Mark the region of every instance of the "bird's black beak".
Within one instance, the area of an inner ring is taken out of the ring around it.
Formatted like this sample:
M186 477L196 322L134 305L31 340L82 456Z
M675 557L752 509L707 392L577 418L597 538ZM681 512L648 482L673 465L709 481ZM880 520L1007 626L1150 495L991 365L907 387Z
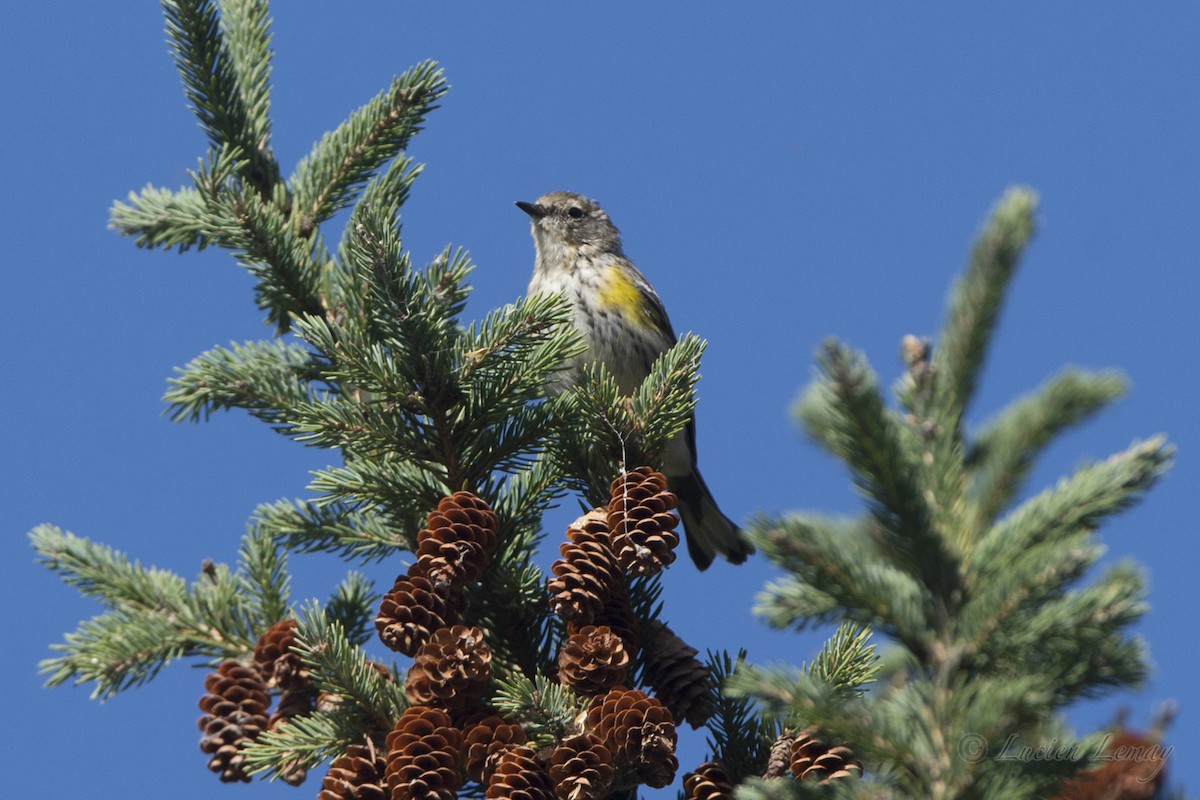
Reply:
M543 206L533 203L522 201L517 201L515 205L535 220L544 217L547 213L547 209Z

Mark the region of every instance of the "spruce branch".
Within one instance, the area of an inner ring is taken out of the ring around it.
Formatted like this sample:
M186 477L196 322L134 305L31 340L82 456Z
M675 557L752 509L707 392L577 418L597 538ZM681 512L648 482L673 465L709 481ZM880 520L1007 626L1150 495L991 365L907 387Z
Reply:
M545 591L545 575L531 562L532 550L495 559L479 583L468 590L470 618L489 633L488 641L500 665L508 665L526 676L553 674L556 662L556 650L551 645L554 631Z
M127 689L144 684L153 679L164 666L187 655L216 655L220 650L210 642L199 642L183 633L173 620L148 610L116 610L81 622L75 632L65 634L63 643L50 645L51 650L63 654L39 661L39 671L47 677L45 685L50 688L70 681L74 684L93 683L92 699L107 699Z
M407 352L395 342L387 344L372 340L367 332L353 323L341 323L322 317L308 317L296 323L296 333L324 358L320 378L339 388L338 394L311 398L314 402L299 404L296 414L306 413L315 419L320 419L322 408L338 408L337 404L363 406L354 413L365 415L374 413L373 408L394 414L427 415L428 410L419 394L418 364L409 361ZM405 435L407 431L403 427L389 438Z
M1078 531L1031 547L1014 558L1006 567L981 585L961 608L956 624L959 634L967 643L964 653L971 658L976 668L987 669L987 652L1005 653L1005 644L1014 632L1019 639L1024 636L1024 626L1028 616L1041 604L1060 596L1066 586L1080 578L1102 555L1103 548L1090 542L1090 531Z
M661 454L671 440L687 427L693 418L695 406L695 387L699 378L700 359L706 347L706 342L693 334L684 335L655 361L648 376L631 396L631 411L638 424L638 444L642 462L653 464L661 464Z
M790 576L769 581L758 595L754 612L771 626L780 629L792 627L802 628L812 623L830 621L842 612L838 598L835 594L823 591L807 581ZM849 612L857 619L862 613L861 608L857 613ZM878 613L871 613L868 618L875 619Z
M477 585L467 591L471 618L490 632L489 641L500 663L511 665L525 675L552 674L556 668L556 619L549 611L545 589L545 574L533 563L544 535L539 526L542 512L562 493L561 478L544 455L528 467L511 475L500 484L490 480L484 487L484 496L498 498L491 504L499 519L496 550L491 565Z
M330 307L336 310L335 318L356 320L360 326L370 329L372 304L369 284L370 274L362 270L363 243L361 238L365 231L364 220L387 219L394 226L399 224L400 209L406 201L412 185L423 170L423 166L402 155L397 155L390 163L385 171L374 174L367 181L351 213L350 223L344 226L337 250L340 269L336 272L337 280L331 281L328 287ZM350 251L351 246L359 247L358 262ZM437 258L446 259L449 248ZM371 263L369 252L366 263Z
M401 76L394 78L390 87L356 110L334 131L326 133L297 167L290 180L301 232L310 230L353 201L361 188L380 168L404 149L447 88L442 71L434 62L426 61L405 71ZM401 204L417 171L409 169L408 162L403 162L393 181L403 189L394 196L397 205Z
M50 525L39 525L30 534L30 541L42 564L61 578L65 583L78 589L82 596L97 599L109 607L182 614L187 606L187 584L183 578L169 571L144 567L121 552Z
M265 0L230 0L223 19L221 5L211 0L162 0L168 39L177 68L184 82L185 93L213 146L219 149L226 147L236 150L247 160L244 176L262 196L269 197L279 179L279 168L269 148L269 95L270 54Z
M653 575L626 576L626 583L630 604L637 618L643 623L655 621L662 615L664 606L662 599L663 592L662 577L661 573Z
M609 481L625 468L632 444L630 440L635 424L632 412L622 396L615 379L602 363L596 362L585 367L583 375L574 388L555 399L561 418L566 422L559 434L557 445L552 452L558 462L557 467L564 475L569 490L582 496L589 507L606 506L609 499Z
M492 703L501 714L509 718L521 720L532 744L536 749L559 743L574 731L580 714L586 707L586 702L574 694L569 688L542 675L538 675L532 679L520 674L514 673L496 681Z
M912 746L912 724L897 715L895 711L858 699L814 676L810 670L781 665L767 667L743 663L726 682L726 693L735 698L751 699L757 702L773 739L780 735L814 729L819 730L822 738L843 739L851 743L855 753L885 761L893 757L900 749ZM903 723L906 729L902 732L898 729Z
M1174 451L1161 436L1138 443L1104 461L1084 467L1052 489L1048 489L1024 503L992 527L969 554L965 564L965 572L970 582L976 583L986 579L1024 551L1043 542L1065 536L1076 530L1094 530L1105 518L1130 507L1151 487L1170 465Z
M274 194L265 199L243 186L231 186L214 199L215 213L227 223L221 230L223 246L233 250L236 258L256 279L256 303L279 334L287 332L295 319L305 315L324 316L327 312L322 284L322 272L331 259L323 250L322 241L301 236L290 222L286 207L286 189L278 184Z
M204 220L208 208L205 196L193 187L183 187L173 190L148 185L139 192L129 192L127 203L117 201L113 203L110 214L110 227L124 235L134 237L135 245L142 248L178 248L181 253L194 246L201 250L215 243Z
M964 565L967 585L972 587L971 599L963 606L958 624L961 635L969 642L964 651L979 668L992 663L996 653L1026 653L1032 660L1045 647L1046 635L1029 640L1030 615L1046 613L1073 632L1059 636L1069 642L1082 636L1083 619L1060 616L1062 591L1100 557L1102 550L1091 542L1091 533L1105 517L1123 510L1140 498L1169 466L1173 452L1160 437L1136 445L1100 463L1084 467L1055 487L1035 496L989 530ZM1118 654L1111 657L1121 665L1112 672L1133 679L1144 671L1140 653L1130 652L1117 641ZM1137 596L1142 583L1132 578L1120 582L1129 597ZM1138 612L1139 605L1127 608L1126 613ZM1127 624L1132 618L1118 615Z
M870 535L872 527L860 521L827 518L815 515L793 515L778 521L760 517L747 527L746 536L769 559L783 568L789 575L769 585L759 597L755 612L775 627L805 626L815 622L832 622L840 614L890 634L917 653L928 649L928 632L934 623L932 598L927 589L905 571L895 568L880 552L877 539Z
M44 661L39 665L50 687L68 681L94 684L93 697L105 698L152 679L164 665L188 655L212 658L237 657L252 650L260 620L255 619L255 608L242 594L243 576L231 574L226 567L211 566L191 586L173 572L141 566L117 551L44 524L30 533L31 542L44 564L87 597L98 599L111 610L83 623L52 649L64 654Z
M292 500L280 500L274 503L261 505L255 510L254 524L267 531L286 549L301 552L334 552L346 559L364 563L392 556L399 550L412 551L415 547L415 531L419 528L392 524L380 511L364 507L356 509L337 501L323 502ZM415 507L410 510L410 519L417 520L421 511Z
M382 733L364 734L362 716L350 708L337 706L292 718L262 733L254 740L243 746L241 751L251 774L267 774L273 781L299 766L310 769L341 755L349 745L362 743L368 738L378 738L382 743Z
M583 496L591 507L606 505L609 499L609 485L613 477L639 465L660 465L664 449L670 441L689 425L694 409L694 387L697 379L696 370L705 342L688 333L656 360L648 376L629 397L623 395L613 376L601 362L594 362L583 368L583 376L570 391L558 397L556 413L565 422L553 451L570 490Z
M343 503L357 509L398 504L407 518L417 499L430 507L451 488L470 486L489 495L494 473L518 472L531 466L556 427L553 404L529 404L542 395L544 376L565 357L578 351L578 336L564 324L562 302L540 298L522 302L464 332L455 323L466 295L462 284L470 265L464 254L447 251L422 273L411 269L389 220L395 208L381 206L355 212L358 223L346 246L347 256L356 261L375 310L365 320L351 307L343 317L308 317L297 322L296 330L321 357L320 378L340 390L288 408L289 432L306 443L343 450L347 465L319 472L313 487L326 493L321 505ZM298 527L317 534L308 523Z
M354 541L355 532L335 530L331 534L350 536L342 548L354 548L353 555L368 560L384 557L395 551L385 551L390 540L397 547L409 548L408 542L421 527L428 510L435 507L440 498L447 495L447 481L435 464L386 458L349 458L343 467L329 467L315 471L308 488L319 495L313 502L321 508L341 506L350 512L385 518L393 533L383 537L374 537L375 527L358 530L378 543Z
M911 755L911 751L900 752L912 742L912 731L886 731L900 724L907 718L889 713L877 702L873 703L864 698L864 687L878 678L881 664L868 640L872 632L851 623L842 623L814 659L798 668L783 666L764 667L739 663L736 670L725 680L725 693L736 700L756 701L762 710L762 726L774 759L775 748L772 741L785 747L785 758L790 758L790 738L800 732L821 732L818 738L827 741L846 740L856 756L871 756L884 764L890 759L903 760ZM772 768L768 764L767 775L772 775Z
M1071 426L1081 422L1125 393L1127 384L1121 375L1113 371L1093 373L1071 368L1050 379L1034 393L1019 399L988 421L975 437L966 457L966 465L970 472L969 497L972 505L973 529L982 533L1020 490L1038 454L1058 434Z
M1145 648L1137 639L1124 637L1123 632L1149 609L1145 601L1145 582L1140 570L1131 563L1120 563L1111 568L1094 584L1043 604L1027 616L1024 624L1003 638L1015 649L1002 657L1026 668L1033 667L1050 677L1058 704L1081 697L1093 697L1120 686L1139 686L1149 674Z
M913 793L936 792L951 797L969 795L978 784L999 772L1017 780L1031 780L1041 768L1017 768L1014 776L1008 762L1001 759L969 757L972 751L961 749L963 742L981 741L1000 746L1014 735L1024 735L1039 739L1050 695L1050 682L1045 674L1035 673L996 677L956 675L944 686L933 686L922 700L920 715L926 721L923 726L927 739L920 745L927 750L914 768L906 770ZM906 693L910 699L917 699L917 693Z
M169 387L163 398L168 404L167 414L173 420L194 422L206 419L214 412L236 408L245 409L254 416L280 429L288 428L288 410L323 396L313 388L314 381L319 380L320 369L311 350L300 344L271 340L216 347L196 357L167 382Z
M206 561L202 568L202 576L191 585L188 597L190 613L179 620L186 634L204 646L206 640L211 639L218 647L219 651L233 657L240 656L252 649L259 634L277 620L257 616L263 609L256 598L246 597L244 587L247 577L244 572L232 573L225 564L211 564Z
M375 731L388 731L407 706L401 682L386 680L348 635L338 620L332 619L316 602L309 602L302 607L297 618L296 643L293 648L311 673L315 687L333 697L332 702L348 713L354 713L360 716L360 730Z
M117 201L111 206L109 226L121 234L133 237L138 248L177 247L181 253L196 245L199 250L211 245L221 245L229 233L230 223L220 215L217 202L221 194L233 184L237 175L244 170L245 160L235 148L211 148L206 158L198 159L197 168L187 171L193 185L175 190L163 189L148 185L140 193L132 192L128 195L128 204Z
M477 330L473 325L458 343L456 360L459 364L457 388L463 399L454 412L454 422L463 446L459 447L463 483L478 486L492 473L519 473L534 462L549 439L556 435L558 422L555 405L536 401L543 396L546 377L565 359L578 354L583 346L573 326L567 325L567 309L560 299L537 297L507 307L501 315L490 315Z
M543 295L519 300L515 303L489 313L479 325L472 324L458 342L458 382L465 399L463 414L467 419L481 419L493 424L510 416L530 401L542 397L546 376L566 359L579 355L586 347L577 331L569 323L571 310L561 298Z
M271 37L268 4L265 0L220 0L220 21L238 94L245 109L247 128L246 133L255 146L254 152L269 154L269 144L271 124L270 111L270 84L272 52L270 48Z
M545 536L539 525L545 511L565 494L564 481L555 461L544 449L535 459L513 474L492 479L487 491L487 496L496 498L492 506L500 521L498 532L498 558L506 558L508 553L534 552ZM554 405L548 401L545 405Z
M1022 676L1010 679L947 677L945 684L922 680L903 681L894 679L869 698L851 699L830 707L822 699L818 687L797 683L797 700L804 710L802 716L793 719L819 728L821 735L844 739L855 752L871 764L870 781L859 785L867 797L956 797L991 796L976 793L976 787L992 773L1006 770L1010 762L978 757L977 743L1004 743L1012 731L1027 731L1038 722L1035 709L1046 699L1045 684L1037 677ZM1020 782L1020 773L1012 780Z
M342 450L350 456L378 452L387 453L402 450L405 444L420 442L419 437L412 436L411 428L397 428L388 423L396 421L396 411L405 411L385 402L361 402L352 395L328 395L310 402L299 404L290 410L291 425L283 430L304 444L335 450Z
M763 772L775 731L774 726L760 716L752 698L748 695L738 696L725 691L730 676L743 666L746 656L746 650L740 650L735 660L727 651L708 653L707 666L713 677L713 694L710 701L713 712L707 723L709 734L707 742L713 757L726 765L735 786L742 784L746 778Z
M1030 189L1015 188L1010 190L996 203L974 245L966 269L952 290L946 318L933 355L932 365L936 379L940 423L949 427L956 427L974 393L975 386L983 365L987 347L997 322L1006 290L1021 257L1034 232L1037 197Z
M460 327L458 321L465 307L470 288L466 281L474 266L467 252L461 248L448 246L425 267L421 277L426 290L425 303L431 312L435 312L442 326L457 336ZM385 278L381 286L384 290L376 295L390 300L386 273L376 273L377 277Z
M376 633L373 624L380 595L374 591L372 582L362 574L357 572L350 572L335 588L324 609L326 617L333 623L339 626L351 644L360 647L368 642Z
M902 432L894 414L886 408L875 377L862 356L831 340L818 356L821 373L797 404L795 412L812 437L846 462L853 474L855 484L869 505L880 541L896 565L918 579L939 597L948 599L956 589L957 558L932 525L924 488L919 481L921 469L904 444Z
M860 800L865 796L874 796L865 793L857 781L845 780L831 782L827 784L814 781L804 781L769 779L751 777L737 786L737 797L741 800Z
M816 707L829 707L834 699L849 701L863 696L864 686L874 680L879 671L879 660L870 642L871 629L843 622L813 659L799 667L762 667L741 663L728 679L725 690L735 698L756 698L765 703L769 714L782 727L797 729L810 723L810 717Z
M1066 370L989 421L970 445L960 424L974 390L1008 283L1033 230L1034 197L1015 189L998 204L975 246L968 269L955 287L938 347L908 335L902 349L907 372L896 388L904 419L886 409L864 360L836 344L826 347L818 379L799 404L798 413L815 439L848 464L871 512L862 521L841 523L809 515L757 520L748 530L749 538L786 573L762 594L758 611L774 625L798 626L836 618L868 623L901 644L873 673L889 677L870 694L842 698L810 673L828 657L822 653L806 670L743 668L733 676L729 689L734 696L756 697L780 725L807 723L845 739L855 753L874 762L867 780L835 791L934 798L1044 797L1083 764L1079 759L1054 762L977 758L967 744L979 741L998 746L1016 735L1032 745L1058 734L1055 712L1072 700L1139 683L1147 671L1144 646L1127 630L1146 611L1143 577L1131 565L1120 565L1083 588L1073 588L1104 553L1093 532L1102 521L1138 501L1169 465L1174 451L1158 436L1100 463L1089 465L995 521L1021 490L1035 459L1056 434L1081 421L1123 393L1125 384L1116 374ZM786 781L752 782L739 789L743 798L808 792Z
M640 576L627 576L624 582L624 589L628 595L629 604L638 623L636 634L640 645L630 655L629 675L636 677L634 683L645 686L648 682L648 675L654 667L646 662L652 651L647 645L655 633L650 623L657 621L662 616L664 605L662 600L663 588L660 574Z
M423 388L422 397L429 403L436 401L446 379L452 373L451 346L458 333L458 321L469 290L464 281L473 267L465 251L447 248L422 271L412 269L408 254L402 251L399 231L395 223L396 206L383 194L372 194L354 208L342 247L344 265L349 274L365 280L365 293L368 303L361 336L374 344L386 344L406 358L397 360L397 368L414 377ZM349 319L344 326L352 332Z
M272 624L286 618L289 610L290 580L287 570L287 556L271 533L254 525L243 538L239 556L239 582L249 608L249 612L255 619Z
M875 652L875 645L868 643L873 633L869 628L843 621L810 662L801 666L802 670L849 698L863 695L863 686L873 681L878 671L878 657Z

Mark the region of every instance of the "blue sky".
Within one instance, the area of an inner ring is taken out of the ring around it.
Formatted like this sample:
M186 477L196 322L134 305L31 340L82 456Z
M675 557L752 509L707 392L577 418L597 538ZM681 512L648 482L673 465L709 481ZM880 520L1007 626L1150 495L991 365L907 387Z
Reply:
M275 5L275 151L288 171L319 136L417 60L438 59L453 87L409 152L428 166L404 211L405 244L422 264L449 242L468 247L477 263L469 319L523 293L533 257L526 219L511 203L560 188L599 198L622 230L627 251L659 288L677 328L707 337L699 411L701 461L709 484L731 517L800 508L852 513L859 507L844 470L801 437L787 410L810 375L814 347L830 334L863 348L887 384L897 375L900 336L936 332L947 287L990 204L1011 184L1031 185L1041 194L1040 231L1014 284L971 418L977 421L1067 364L1123 369L1133 384L1129 398L1052 447L1030 481L1031 491L1142 436L1165 431L1180 449L1176 467L1144 504L1102 529L1109 562L1131 557L1148 569L1153 609L1140 626L1156 665L1146 689L1077 707L1070 718L1081 731L1101 726L1123 705L1140 725L1161 700L1178 700L1173 778L1200 787L1200 697L1194 677L1197 540L1194 501L1200 473L1198 224L1200 220L1200 9L1191 4L975 4L775 4L739 9L711 3L502 5L301 2ZM9 696L3 740L11 796L150 796L170 785L173 797L312 796L317 785L220 789L195 745L202 672L177 664L149 686L98 705L82 689L41 690L35 664L65 632L98 610L33 563L24 533L43 520L110 544L147 563L195 576L204 558L230 562L255 504L305 494L308 471L327 465L327 453L301 448L237 413L192 426L165 420L160 398L170 371L213 345L269 336L253 304L250 281L225 254L143 252L105 228L111 202L146 184L179 186L205 146L169 59L156 4L65 3L56 15L35 4L14 4L0 33L2 210L9 237L0 406L6 424L2 595L14 633L0 667ZM821 637L770 632L748 614L754 595L773 574L761 560L699 574L682 560L666 575L666 619L697 648L747 646L753 660L799 662L811 656ZM324 596L344 567L331 558L294 557L295 597ZM703 741L692 735L681 744L684 767L702 759ZM366 570L382 584L401 568L390 563ZM548 519L554 541L568 512Z

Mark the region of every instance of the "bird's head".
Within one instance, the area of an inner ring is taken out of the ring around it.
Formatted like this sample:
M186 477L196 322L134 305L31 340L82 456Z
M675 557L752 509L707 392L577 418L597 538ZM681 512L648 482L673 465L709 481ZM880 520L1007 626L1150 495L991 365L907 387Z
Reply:
M589 245L600 250L620 250L619 232L605 211L596 201L578 194L558 191L543 195L534 202L516 202L517 206L531 217L533 236L539 245L579 247Z

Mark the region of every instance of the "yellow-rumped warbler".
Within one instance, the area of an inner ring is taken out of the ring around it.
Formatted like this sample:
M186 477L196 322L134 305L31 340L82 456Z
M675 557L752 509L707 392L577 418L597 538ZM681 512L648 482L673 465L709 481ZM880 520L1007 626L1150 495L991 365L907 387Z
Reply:
M633 263L624 255L618 230L595 200L567 192L552 192L531 203L515 203L532 218L531 228L536 250L534 271L528 289L529 295L558 294L568 299L574 309L574 320L589 348L563 371L563 384L569 385L589 361L601 361L613 375L622 393L631 394L647 376L655 359L677 341L660 297ZM696 466L694 416L683 431L669 444L664 455L663 470L672 491L677 495L690 555L700 570L706 569L718 553L733 563L742 563L754 549L742 539L738 528L719 509Z

